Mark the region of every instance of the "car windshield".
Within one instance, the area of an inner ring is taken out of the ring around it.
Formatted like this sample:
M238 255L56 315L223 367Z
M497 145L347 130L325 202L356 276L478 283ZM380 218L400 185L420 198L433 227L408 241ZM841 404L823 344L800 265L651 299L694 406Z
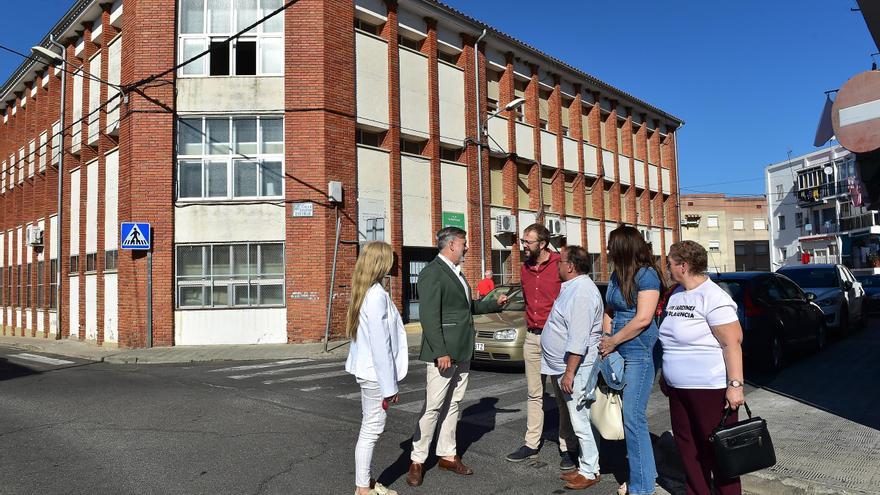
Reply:
M504 308L504 311L525 311L525 304L520 287L516 286L501 286L496 288L483 297L482 300L494 299L502 295L507 294L510 300Z
M868 276L866 277L858 277L857 280L865 287L880 287L880 277L876 276Z
M777 272L789 278L802 288L835 288L839 286L836 271L833 269L824 268L826 269L804 269L780 270Z

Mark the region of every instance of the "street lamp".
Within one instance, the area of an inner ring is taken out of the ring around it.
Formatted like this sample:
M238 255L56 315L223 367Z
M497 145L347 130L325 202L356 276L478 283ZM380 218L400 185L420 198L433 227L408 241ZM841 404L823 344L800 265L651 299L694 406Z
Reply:
M477 149L479 212L480 238L481 240L480 246L481 274L486 273L485 246L485 233L484 210L482 152L483 140L487 130L488 121L503 111L510 111L518 108L525 103L525 98L517 98L510 102L501 109L494 112L488 116L484 124L482 118L480 98L479 44L488 32L484 29L474 44L474 65L476 96L476 115L477 137L476 141Z
M37 57L62 66L61 87L61 100L59 124L60 142L58 164L57 205L56 240L56 334L56 340L61 339L61 291L62 287L61 266L62 244L62 223L63 173L64 144L63 139L65 126L66 98L66 80L67 64L66 59L63 55L65 51L65 47L56 41L54 35L50 34L50 43L61 50L61 55L41 46L33 46L30 51Z

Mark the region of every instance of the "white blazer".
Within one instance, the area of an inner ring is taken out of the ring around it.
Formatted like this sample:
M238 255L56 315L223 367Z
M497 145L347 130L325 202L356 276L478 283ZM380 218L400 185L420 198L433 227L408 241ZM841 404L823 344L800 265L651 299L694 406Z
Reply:
M389 397L398 393L398 383L406 376L408 369L408 349L406 335L401 317L388 294L378 282L367 291L360 310L357 338L351 342L345 370L360 379L378 382L383 397Z

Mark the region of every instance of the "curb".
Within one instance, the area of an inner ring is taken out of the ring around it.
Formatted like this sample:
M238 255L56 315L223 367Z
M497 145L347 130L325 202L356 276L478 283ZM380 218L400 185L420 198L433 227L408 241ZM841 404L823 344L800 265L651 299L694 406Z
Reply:
M868 492L842 489L824 485L812 484L803 480L788 478L779 478L770 473L762 471L746 475L741 478L743 491L757 495L858 495L868 494Z

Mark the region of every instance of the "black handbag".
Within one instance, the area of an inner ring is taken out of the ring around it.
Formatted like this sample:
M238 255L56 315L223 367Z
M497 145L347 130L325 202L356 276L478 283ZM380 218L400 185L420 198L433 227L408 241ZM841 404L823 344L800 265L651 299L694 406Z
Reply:
M716 459L717 467L716 475L729 479L773 466L776 462L776 456L766 421L757 416L753 417L748 406L744 402L745 410L750 418L730 425L725 424L731 412L730 408L725 408L719 425L710 436L709 440L713 447Z

